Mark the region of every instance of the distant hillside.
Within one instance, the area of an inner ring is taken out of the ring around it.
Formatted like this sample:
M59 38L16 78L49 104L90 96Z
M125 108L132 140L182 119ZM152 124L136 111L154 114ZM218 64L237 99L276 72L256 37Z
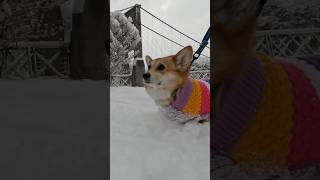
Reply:
M258 29L259 30L281 29L300 28L320 28L320 0L293 0L289 1L283 0L269 0L265 6L259 18Z
M196 62L195 60L191 67L191 71L209 70L210 68L210 59L206 57L200 56L198 60L197 58Z
M288 8L302 6L318 6L319 8L320 2L319 0L268 0L267 5L277 5L284 8Z

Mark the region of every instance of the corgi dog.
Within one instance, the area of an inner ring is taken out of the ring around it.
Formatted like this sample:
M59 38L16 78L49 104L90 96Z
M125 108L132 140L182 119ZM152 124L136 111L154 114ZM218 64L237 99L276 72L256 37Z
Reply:
M145 59L148 66L148 71L143 74L144 86L147 93L164 112L172 120L176 120L180 122L185 122L192 120L201 123L209 121L210 105L210 90L209 85L206 81L192 79L189 74L191 64L193 56L193 51L191 46L187 46L174 55L158 58L153 60L148 54Z
M285 166L291 169L299 169L314 166L319 166L320 160L320 56L281 58L275 58L253 50L254 37L257 21L256 14L257 0L216 0L211 2L213 13L211 17L213 21L212 39L214 40L212 47L214 52L213 71L213 115L211 133L213 134L211 144L215 153L226 156L235 161L257 168L272 168Z

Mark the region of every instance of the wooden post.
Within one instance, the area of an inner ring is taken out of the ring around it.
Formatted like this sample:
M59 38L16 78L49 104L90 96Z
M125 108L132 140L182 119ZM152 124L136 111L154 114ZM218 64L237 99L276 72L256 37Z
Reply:
M106 77L106 70L105 66L106 50L105 44L107 40L108 29L107 28L107 21L110 21L107 17L107 2L103 1L85 0L83 13L73 15L73 23L71 43L71 77L75 79L85 79L104 80Z
M131 78L131 85L132 87L136 87L137 86L136 83L136 59L134 59L133 62L132 68L131 71L132 69Z
M82 25L81 24L81 15L83 14L78 13L72 15L72 27L71 38L70 47L71 51L70 56L70 76L74 79L81 79L81 68L83 52L83 47L79 45L82 44L80 37L81 36L80 31Z
M145 67L144 62L142 58L136 58L135 61L135 65L133 66L132 81L132 86L136 86L141 87L143 86L143 74L145 71Z

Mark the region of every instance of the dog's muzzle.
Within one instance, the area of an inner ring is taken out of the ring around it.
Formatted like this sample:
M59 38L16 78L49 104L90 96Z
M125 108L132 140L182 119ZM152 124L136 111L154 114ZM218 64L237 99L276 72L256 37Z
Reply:
M150 73L144 73L143 76L143 78L146 83L150 83L150 79L151 75Z

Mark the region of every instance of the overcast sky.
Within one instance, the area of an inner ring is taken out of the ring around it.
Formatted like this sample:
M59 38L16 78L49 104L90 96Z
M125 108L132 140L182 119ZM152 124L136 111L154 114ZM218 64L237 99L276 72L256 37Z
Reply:
M210 24L210 0L163 0L159 1L153 0L110 0L110 5L111 11L122 9L137 4L141 4L146 9L171 25L197 40L201 41ZM153 57L169 55L180 49L180 47L171 43L146 29L142 28L143 57L147 54ZM192 45L195 51L198 47L198 44L194 43L173 31L150 16L142 11L142 24L143 24L159 32L185 46L188 45ZM209 51L208 49L203 53L209 56Z

